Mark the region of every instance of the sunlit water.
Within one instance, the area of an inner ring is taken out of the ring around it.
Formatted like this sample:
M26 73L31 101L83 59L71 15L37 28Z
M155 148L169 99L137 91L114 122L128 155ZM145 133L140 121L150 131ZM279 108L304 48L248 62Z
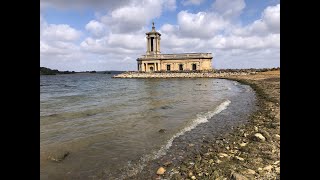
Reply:
M147 161L163 156L177 137L183 137L186 132L196 135L204 133L211 134L225 126L234 125L235 121L233 116L247 115L253 107L254 101L254 94L250 87L242 85L236 82L220 79L197 78L193 79L112 79L111 75L101 74L73 74L71 75L40 76L40 173L41 179L92 179L96 177L125 178L139 171ZM71 152L61 163L48 160L49 156L56 155L63 152ZM218 115L223 115L225 120L216 122L212 119ZM119 169L134 169L134 171L119 171ZM159 129L165 129L165 133L160 133ZM195 127L202 125L200 130L196 130ZM120 173L114 175L115 170Z

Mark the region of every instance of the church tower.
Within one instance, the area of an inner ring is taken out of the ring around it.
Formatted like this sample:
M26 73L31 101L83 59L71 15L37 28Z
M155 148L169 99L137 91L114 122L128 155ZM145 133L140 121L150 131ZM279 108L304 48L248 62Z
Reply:
M152 25L153 23L152 29L151 31L146 33L147 37L146 36L147 40L147 50L146 55L155 55L160 54L160 43L161 37L160 39L161 34L155 30L154 23L153 21Z

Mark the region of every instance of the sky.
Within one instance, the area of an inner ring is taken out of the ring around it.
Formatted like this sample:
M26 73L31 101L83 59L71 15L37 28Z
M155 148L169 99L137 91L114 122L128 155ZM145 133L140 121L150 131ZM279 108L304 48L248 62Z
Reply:
M63 71L95 71L115 70L134 71L138 69L136 59L146 52L146 37L145 33L151 31L153 21L157 31L161 33L161 53L165 54L176 53L213 53L212 67L217 69L236 68L265 68L280 67L280 0L274 0L142 0L40 0L40 66Z

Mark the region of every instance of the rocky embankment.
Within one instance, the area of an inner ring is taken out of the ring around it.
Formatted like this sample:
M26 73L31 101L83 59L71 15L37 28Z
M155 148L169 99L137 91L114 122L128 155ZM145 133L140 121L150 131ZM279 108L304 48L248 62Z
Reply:
M236 180L257 179L280 179L280 70L272 70L274 71L258 72L254 74L246 75L235 74L222 77L223 78L237 81L244 84L250 85L255 91L257 95L259 110L251 115L250 121L242 126L236 127L231 133L223 134L217 139L206 140L200 148L194 151L193 156L188 156L176 163L172 163L169 158L162 158L157 161L158 167L152 170L152 175L147 173L141 173L131 179L193 179L208 179L225 180L232 179ZM192 150L192 143L189 148Z
M145 73L131 72L127 72L125 73L119 74L114 76L114 78L208 78L227 77L233 75L245 75L254 74L257 72L249 72L251 73L245 72L221 72L217 73L213 72L209 72L197 73L198 72L190 73L169 73L165 72L161 73Z
M147 72L142 72L132 71L124 72L124 73L113 76L115 78L221 78L225 77L236 76L253 75L260 72L264 72L272 70L278 70L278 68L273 68L271 69L224 69L209 71L204 72L200 71L192 72L182 72L176 71L168 72L162 71L164 72L151 72L153 73Z

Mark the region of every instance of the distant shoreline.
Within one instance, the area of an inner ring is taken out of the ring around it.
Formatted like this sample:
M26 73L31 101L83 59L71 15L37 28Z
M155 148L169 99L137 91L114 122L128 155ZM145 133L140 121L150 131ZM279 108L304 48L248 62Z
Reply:
M106 71L82 71L78 72L74 71L60 71L56 69L52 69L44 67L40 67L40 75L53 75L70 74L117 74L125 72L126 71L118 71L114 70Z

